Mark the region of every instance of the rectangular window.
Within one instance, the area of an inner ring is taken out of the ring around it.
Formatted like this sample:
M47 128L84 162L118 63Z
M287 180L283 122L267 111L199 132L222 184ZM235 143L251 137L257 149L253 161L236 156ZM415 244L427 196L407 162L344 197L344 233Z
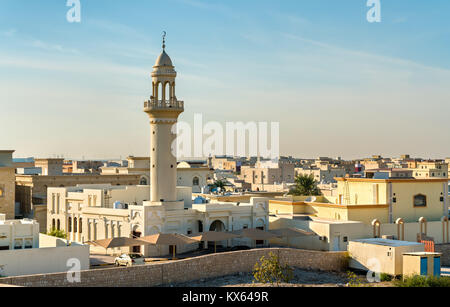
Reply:
M25 239L25 249L29 249L33 248L33 239L29 238L27 239Z
M21 239L16 239L14 245L14 249L22 249L23 245L23 240Z
M419 195L421 194L414 196L414 207L426 207L427 205L427 200L425 195Z

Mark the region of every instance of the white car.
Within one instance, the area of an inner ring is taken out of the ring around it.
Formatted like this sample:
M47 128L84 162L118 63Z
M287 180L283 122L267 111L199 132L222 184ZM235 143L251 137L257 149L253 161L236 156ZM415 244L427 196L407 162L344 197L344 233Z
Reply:
M122 254L122 255L116 258L115 259L115 266L125 266L130 267L134 265L136 265L145 264L145 260L143 256L139 254Z

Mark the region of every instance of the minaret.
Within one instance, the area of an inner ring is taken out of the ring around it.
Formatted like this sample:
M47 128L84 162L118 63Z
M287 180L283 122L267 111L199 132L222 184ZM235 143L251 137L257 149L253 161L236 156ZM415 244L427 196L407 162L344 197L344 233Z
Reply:
M178 117L184 110L184 102L177 100L175 93L175 79L177 75L171 60L165 50L165 33L164 31L163 42L163 50L156 61L152 74L152 83L153 93L149 100L145 102L144 111L150 116L151 134L150 163L151 185L150 197L152 203L159 203L159 205L166 205L167 208L173 208L178 207L176 190L177 180L177 159L175 155L175 147L172 148L176 138L176 134L172 132L172 128L177 122Z

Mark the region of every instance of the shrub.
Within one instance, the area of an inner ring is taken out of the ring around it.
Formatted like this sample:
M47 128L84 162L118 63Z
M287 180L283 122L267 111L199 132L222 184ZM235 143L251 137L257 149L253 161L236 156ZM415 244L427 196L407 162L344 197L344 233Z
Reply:
M51 231L47 233L47 235L63 239L66 239L67 237L66 233L64 231L55 229L52 229Z
M400 287L450 287L450 277L446 277L426 276L419 276L418 275L414 276L405 278L402 280L396 280L394 283L395 286Z
M286 265L280 265L279 257L271 253L267 259L263 256L260 260L260 263L256 263L253 270L254 282L266 284L270 283L271 285L277 284L278 287L280 283L288 283L292 280L293 276L293 270L290 266Z
M389 282L393 280L394 279L393 276L390 275L385 273L381 273L380 276L380 281L383 282Z
M354 272L350 271L347 272L348 286L351 287L361 287L363 283L363 280L357 276Z

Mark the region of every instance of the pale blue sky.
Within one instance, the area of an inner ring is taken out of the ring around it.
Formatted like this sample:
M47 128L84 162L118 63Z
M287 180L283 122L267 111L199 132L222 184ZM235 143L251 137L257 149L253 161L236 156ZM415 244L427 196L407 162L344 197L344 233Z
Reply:
M167 50L178 70L177 96L186 102L186 110L180 120L191 122L195 113L202 113L206 121L279 121L281 129L280 149L282 154L302 157L335 156L354 158L377 154L397 156L406 153L426 158L450 156L450 144L448 140L450 101L450 1L382 0L382 22L370 24L366 19L366 0L270 0L177 0L161 1L133 0L129 1L81 0L81 24L67 23L65 0L36 1L16 0L0 0L0 104L2 112L0 148L17 150L15 157L64 155L69 158L105 158L132 155L149 155L149 127L147 115L142 112L143 102L150 94L150 72L161 47L161 31L167 31Z

